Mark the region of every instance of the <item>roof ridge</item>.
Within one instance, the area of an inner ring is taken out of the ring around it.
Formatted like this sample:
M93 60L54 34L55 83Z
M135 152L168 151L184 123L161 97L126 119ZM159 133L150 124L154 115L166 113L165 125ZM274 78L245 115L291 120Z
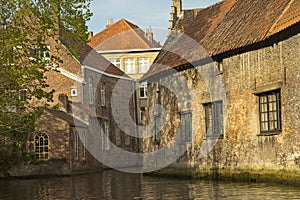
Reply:
M126 25L130 27L133 31L136 36L138 36L139 39L145 44L146 44L147 47L150 48L150 45L142 38L141 37L137 32L137 30L142 30L140 31L144 32L140 27L130 22L123 18L122 18L126 23ZM135 26L137 27L135 28L133 28L129 25L131 24Z

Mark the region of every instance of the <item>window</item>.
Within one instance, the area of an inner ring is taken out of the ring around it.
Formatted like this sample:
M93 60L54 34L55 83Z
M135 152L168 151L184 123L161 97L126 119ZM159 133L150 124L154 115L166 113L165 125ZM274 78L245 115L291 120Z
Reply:
M74 145L75 155L75 159L78 160L79 158L79 136L77 130L74 135Z
M110 62L114 65L120 69L121 67L121 63L120 58L114 58L110 59Z
M146 111L145 107L140 107L140 123L143 123L145 119L144 120L145 116L145 111Z
M48 64L50 63L50 46L48 45L44 46L46 47L35 48L31 48L30 53L30 58L28 59L33 60L43 61Z
M106 137L106 144L105 147L106 145L106 150L109 150L110 148L110 142L109 135L108 122L105 121L104 124L104 129Z
M126 58L124 59L124 63L125 73L128 74L134 74L136 73L135 66L135 59L133 58Z
M276 132L282 131L281 130L281 113L280 90L275 90L277 91L266 92L268 93L262 93L258 95L259 99L259 105L260 125L260 130L261 134Z
M140 83L139 87L140 89L140 98L147 98L147 82L142 82L144 83Z
M159 143L160 141L160 133L161 135L160 130L161 126L160 121L160 116L155 116L154 119L154 128L153 126L154 130L154 142Z
M77 97L78 94L77 89L71 89L71 96L73 97Z
M149 58L138 58L138 65L139 73L146 73L148 71L149 67Z
M101 83L101 106L105 106L105 84L103 83Z
M219 74L223 74L223 60L219 60L221 61L217 61L216 66L217 64L217 71L218 69L217 73Z
M47 134L45 133L40 132L36 134L34 138L34 144L35 156L37 160L47 160L49 157L49 138Z
M86 158L86 144L87 146L86 137L86 133L84 130L83 133L82 142L83 146L82 159L85 160Z
M205 113L206 131L206 138L223 138L224 134L223 133L223 114L222 101L218 101L216 102L208 103L204 105L205 107Z
M92 81L93 81L91 77L89 77L88 80L88 88L89 102L90 104L94 104L94 89Z
M192 116L191 112L188 112L184 113L180 113L180 127L181 141L184 142L192 142Z

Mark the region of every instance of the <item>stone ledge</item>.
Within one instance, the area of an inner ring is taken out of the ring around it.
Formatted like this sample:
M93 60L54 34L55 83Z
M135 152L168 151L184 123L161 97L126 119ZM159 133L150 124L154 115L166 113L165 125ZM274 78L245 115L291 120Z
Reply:
M250 182L273 183L283 184L296 186L300 186L300 168L295 169L273 168L261 168L257 167L249 168L251 167L229 168L224 168L202 167L198 168L184 167L180 167L170 167L157 171L149 173L146 173L146 175L154 176L169 177L187 179L217 180L228 181Z

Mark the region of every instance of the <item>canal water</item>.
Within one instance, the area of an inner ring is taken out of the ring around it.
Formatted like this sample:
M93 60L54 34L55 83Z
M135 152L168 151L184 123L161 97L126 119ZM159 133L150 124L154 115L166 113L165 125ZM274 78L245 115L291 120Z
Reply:
M16 180L0 180L0 200L18 200L37 199L41 200L48 199L93 199L116 200L164 200L213 199L227 199L234 200L247 199L251 200L256 199L270 200L277 199L300 199L300 188L281 185L260 183L220 182L211 181L175 179L144 176L137 174L127 174L112 170L108 170L103 172L95 174L80 175L71 177L48 178L44 179Z

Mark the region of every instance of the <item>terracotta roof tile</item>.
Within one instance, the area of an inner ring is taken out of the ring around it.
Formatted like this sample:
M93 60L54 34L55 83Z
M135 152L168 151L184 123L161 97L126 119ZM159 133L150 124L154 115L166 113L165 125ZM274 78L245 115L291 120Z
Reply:
M86 44L81 44L73 38L68 36L68 34L63 34L68 30L63 29L62 28L60 37L61 41L67 48L72 49L76 49L78 54L79 58L78 58L81 64L82 65L86 65L94 68L101 71L105 72L109 74L126 77L129 78L129 76L127 75L122 71L107 60L102 56L95 51L92 47Z
M279 32L296 23L300 21L300 1L298 0L292 0L290 2L277 21L273 26L269 32L268 37Z
M184 41L177 35L170 35L157 58L152 65L150 69L140 80L144 80L156 74L184 64L190 63L201 59L208 55L215 56L236 49L260 42L294 24L300 22L300 0L294 0L224 0L216 4L205 9L199 10L193 22L185 22L182 18L175 27L179 28L183 28L183 34L191 38ZM207 52L199 50L199 46L203 47ZM199 43L198 47L195 43Z
M225 16L230 10L236 1L237 0L225 0L212 6L204 9L197 9L194 21L191 24L190 19L186 21L186 17L185 15L180 19L176 25L176 29L183 29L183 34L176 34L176 30L170 35L162 48L163 49L157 57L153 64L149 70L140 80L143 80L158 73L190 62L194 59L199 59L207 54L204 50L201 45L208 36L219 24Z
M154 40L151 43L145 36L145 32L139 28L139 27L124 19L120 19L119 21L107 27L102 31L97 34L91 38L89 45L97 51L114 50L137 49L158 48L162 46Z

